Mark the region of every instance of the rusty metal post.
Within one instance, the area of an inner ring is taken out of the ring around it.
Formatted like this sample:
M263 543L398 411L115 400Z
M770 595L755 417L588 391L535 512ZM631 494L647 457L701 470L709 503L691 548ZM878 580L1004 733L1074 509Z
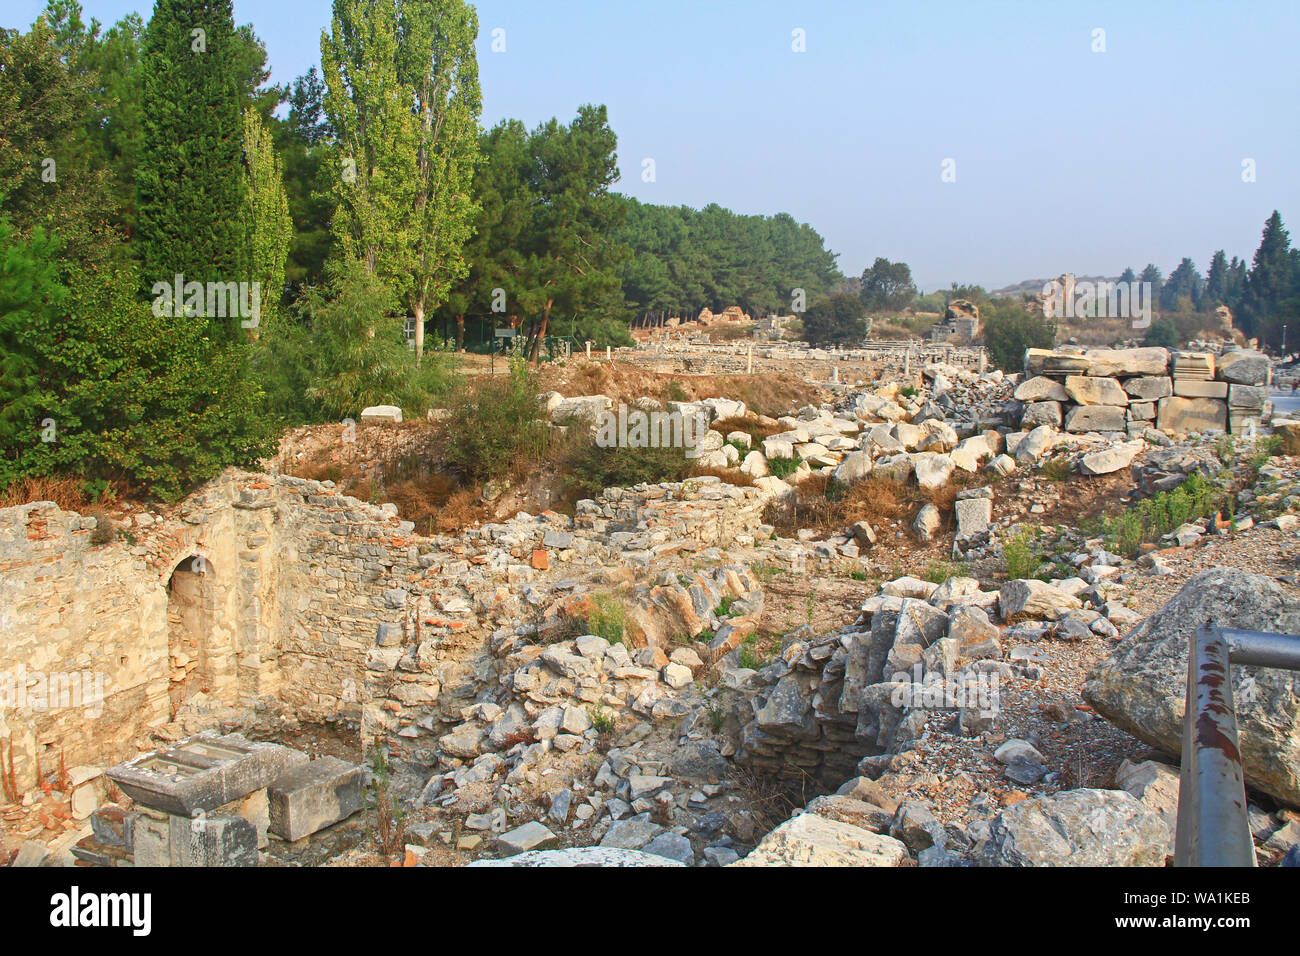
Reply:
M1255 866L1255 852L1248 820L1232 686L1229 642L1220 630L1203 623L1190 642L1175 855L1177 866Z

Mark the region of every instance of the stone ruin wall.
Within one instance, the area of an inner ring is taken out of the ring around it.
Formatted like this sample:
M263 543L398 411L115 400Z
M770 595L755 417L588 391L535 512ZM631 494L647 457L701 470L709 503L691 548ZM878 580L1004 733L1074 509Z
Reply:
M0 712L0 740L13 747L15 775L23 788L35 784L38 769L106 764L135 755L148 731L172 721L178 703L223 717L260 706L308 720L350 715L344 699L363 684L364 658L383 613L375 596L384 577L402 571L398 562L384 563L392 543L367 540L382 524L390 535L402 528L388 513L353 500L305 493L309 483L228 473L183 503L172 515L104 545L92 545L93 521L44 502L0 510L0 679L13 688L19 674L47 676L84 673L102 681L103 708L60 705L85 702L75 693L42 706L31 696L38 683ZM178 610L168 583L195 573L202 571L201 597ZM199 648L184 647L171 632L181 620ZM172 696L183 683L186 698ZM176 649L192 659L177 662Z
M254 708L306 720L350 719L361 722L362 737L426 738L496 678L487 641L496 627L519 624L529 610L521 595L538 574L529 561L549 529L573 534L566 560L549 573L559 576L589 570L585 556L641 569L677 548L723 545L756 531L765 502L755 489L733 489L734 495L650 487L639 492L611 489L596 502L584 502L575 522L555 514L470 530L459 538L426 538L397 516L395 506L375 506L335 493L330 483L228 471L163 517L105 545L91 545L95 521L42 502L0 510L0 679L87 672L103 678L102 713L93 706L16 706L0 699L0 740L22 790L36 785L38 770L115 763L152 746L148 733L174 719L176 677L188 668L186 714L209 713L213 722L249 715ZM179 617L168 587L176 571L183 573L201 558L205 620L199 660L175 666L169 621Z

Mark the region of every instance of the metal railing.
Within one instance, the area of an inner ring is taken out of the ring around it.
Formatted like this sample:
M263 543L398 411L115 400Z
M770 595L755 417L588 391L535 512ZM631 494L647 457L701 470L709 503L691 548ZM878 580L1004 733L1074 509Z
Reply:
M1206 624L1199 627L1190 645L1175 852L1175 866L1255 866L1255 850L1248 817L1230 665L1235 664L1300 670L1300 636L1222 628Z

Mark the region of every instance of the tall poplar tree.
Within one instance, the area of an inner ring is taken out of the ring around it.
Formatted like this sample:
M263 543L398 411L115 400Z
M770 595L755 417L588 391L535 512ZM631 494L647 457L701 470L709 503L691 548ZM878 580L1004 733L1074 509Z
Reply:
M269 132L263 123L256 108L248 107L244 115L244 137L247 160L246 177L248 243L251 280L260 283L262 322L254 338L274 320L285 285L286 265L293 229L280 163Z
M321 39L322 67L327 88L323 104L338 141L332 189L338 204L333 223L341 255L361 262L368 273L388 282L416 319L417 361L422 356L424 319L469 270L461 251L472 232L477 207L472 194L473 171L478 157L478 117L482 107L476 56L477 16L463 0L334 0L331 28Z
M464 0L402 0L400 14L402 42L399 48L399 79L414 90L417 150L417 169L411 278L404 300L415 321L415 347L417 362L423 357L425 316L446 298L455 284L467 274L469 266L462 250L474 231L474 221L479 211L472 191L475 167L479 160L479 126L481 99L475 43L478 31L477 13Z

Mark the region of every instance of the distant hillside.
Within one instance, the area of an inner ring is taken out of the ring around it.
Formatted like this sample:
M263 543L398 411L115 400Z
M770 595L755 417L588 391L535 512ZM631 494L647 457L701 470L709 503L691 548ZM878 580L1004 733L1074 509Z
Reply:
M1026 280L1017 284L994 290L989 294L993 296L1018 296L1026 294L1041 294L1045 284L1059 278L1060 275L1042 279ZM1076 281L1107 282L1117 282L1119 277L1076 275Z

